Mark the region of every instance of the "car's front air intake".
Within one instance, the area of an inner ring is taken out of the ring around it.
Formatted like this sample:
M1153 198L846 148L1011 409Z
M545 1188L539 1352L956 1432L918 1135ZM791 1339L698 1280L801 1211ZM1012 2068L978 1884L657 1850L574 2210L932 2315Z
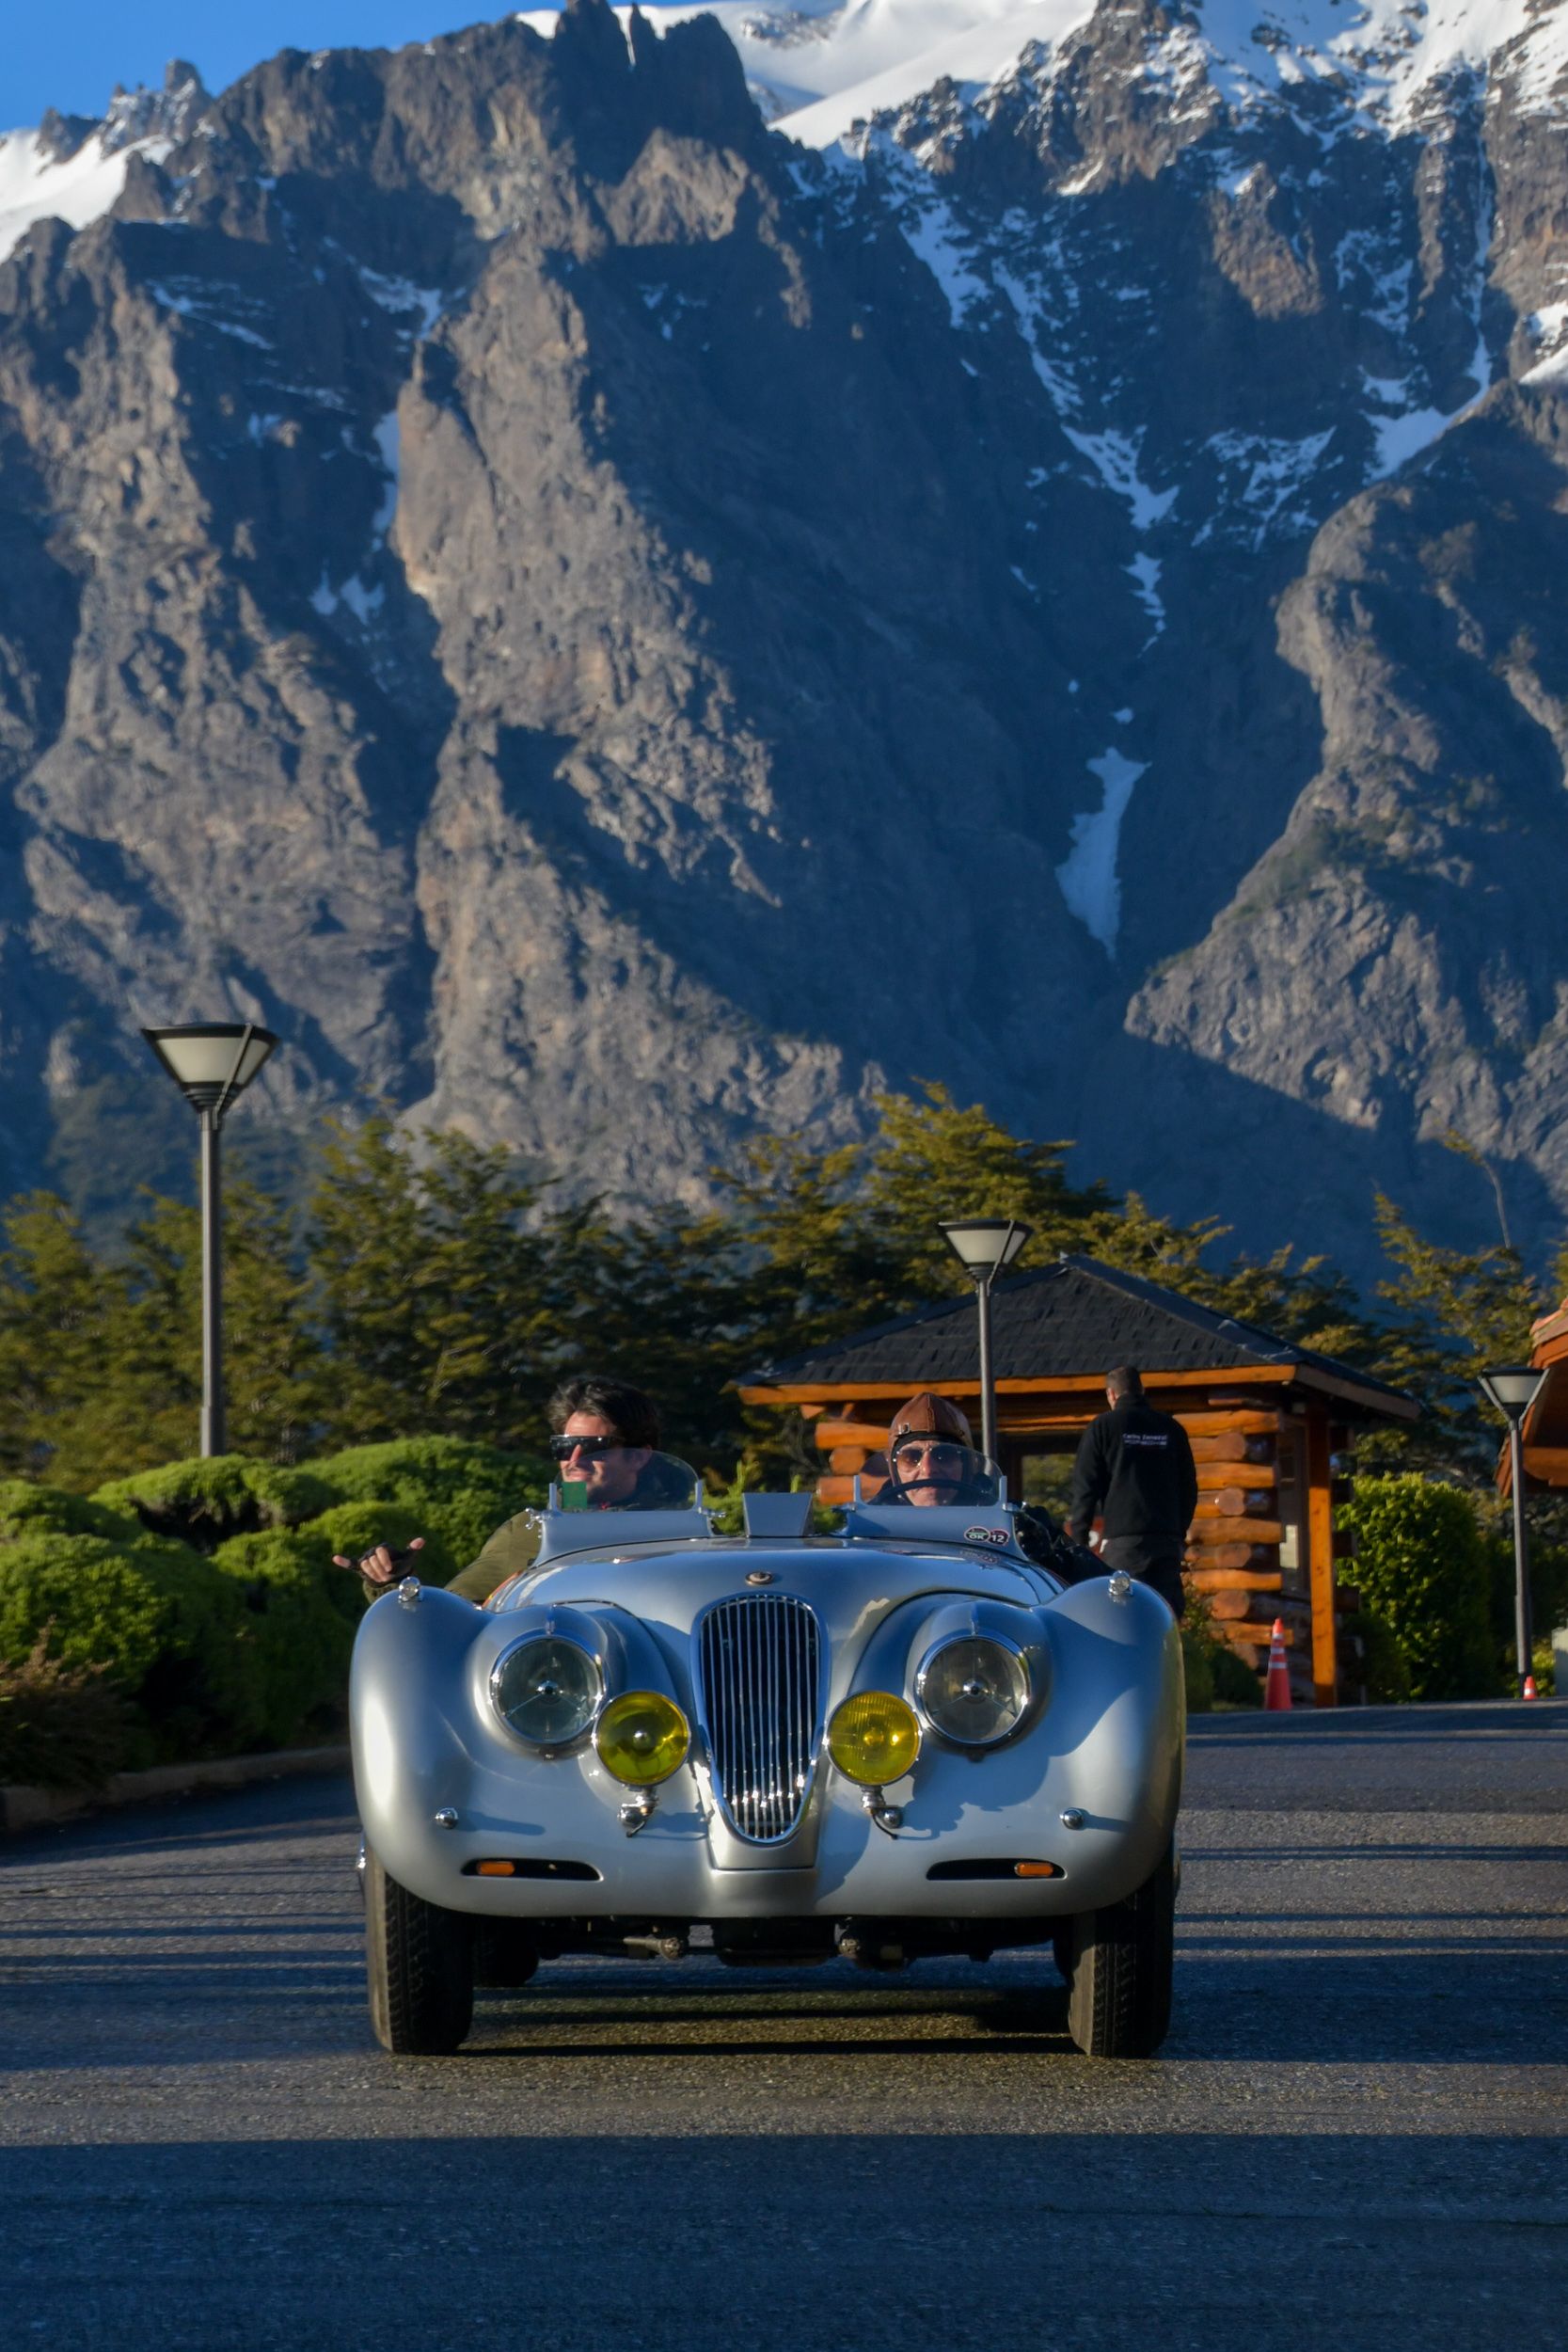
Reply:
M784 1839L796 1827L803 1808L820 1735L819 1680L822 1645L816 1617L807 1603L788 1595L758 1595L722 1600L704 1614L696 1632L696 1678L716 1796L729 1825L745 1840L761 1844Z

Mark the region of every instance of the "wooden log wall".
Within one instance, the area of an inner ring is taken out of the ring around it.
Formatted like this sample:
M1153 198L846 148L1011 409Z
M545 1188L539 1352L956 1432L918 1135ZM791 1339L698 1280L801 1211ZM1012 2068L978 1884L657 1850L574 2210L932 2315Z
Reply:
M847 1505L853 1499L853 1481L857 1474L866 1473L868 1490L873 1476L881 1475L885 1467L879 1460L889 1434L888 1422L858 1418L855 1406L832 1408L802 1407L805 1417L813 1422L813 1437L817 1449L827 1454L827 1473L817 1479L817 1499L827 1504Z
M1241 1401L1227 1407L1180 1415L1192 1441L1200 1494L1188 1541L1183 1575L1191 1592L1201 1597L1215 1632L1259 1676L1266 1671L1273 1623L1282 1618L1294 1697L1311 1703L1311 1604L1286 1595L1279 1549L1286 1529L1277 1510L1280 1416L1274 1410Z

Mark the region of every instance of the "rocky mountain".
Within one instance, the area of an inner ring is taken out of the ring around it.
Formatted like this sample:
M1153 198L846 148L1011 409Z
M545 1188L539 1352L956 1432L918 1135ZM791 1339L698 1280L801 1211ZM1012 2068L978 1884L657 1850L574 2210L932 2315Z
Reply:
M1374 1181L1454 1236L1491 1230L1491 1189L1443 1140L1455 1132L1493 1163L1518 1238L1543 1251L1562 1221L1568 959L1542 886L1563 842L1568 646L1561 593L1568 328L1562 10L1300 0L1274 8L888 0L831 11L635 15L576 0L560 20L515 19L398 53L284 54L213 99L188 68L110 112L0 143L0 1059L9 1086L8 1182L52 1170L97 1199L184 1138L139 1075L136 1022L233 1011L281 1030L263 1113L284 1139L318 1103L367 1097L521 1144L582 1184L696 1196L710 1159L748 1127L853 1133L879 1084L933 1076L1030 1132L1079 1135L1085 1166L1182 1216L1217 1209L1256 1247L1292 1237L1365 1267Z

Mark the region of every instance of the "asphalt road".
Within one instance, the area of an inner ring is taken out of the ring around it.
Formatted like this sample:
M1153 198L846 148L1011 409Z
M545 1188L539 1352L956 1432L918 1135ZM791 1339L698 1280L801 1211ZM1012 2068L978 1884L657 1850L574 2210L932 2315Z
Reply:
M1210 1721L1192 1739L1174 2034L1151 2064L1091 2064L1067 2043L1061 1998L1042 2013L1018 1996L1052 1976L1049 1961L927 1964L900 1977L726 1971L716 1964L557 1963L520 1994L484 1996L468 2050L455 2060L389 2060L372 2044L364 2010L351 1797L342 1781L282 1785L34 1836L0 1851L6 2088L0 2106L0 2344L143 2352L490 2346L524 2351L973 2352L1265 2347L1547 2346L1568 2339L1568 1704Z

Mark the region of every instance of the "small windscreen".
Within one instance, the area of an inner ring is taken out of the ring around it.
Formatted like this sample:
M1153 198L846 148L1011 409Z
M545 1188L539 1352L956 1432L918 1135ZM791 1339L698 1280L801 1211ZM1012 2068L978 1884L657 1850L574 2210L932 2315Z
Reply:
M902 1505L913 1508L960 1508L997 1503L1002 1492L1001 1474L996 1464L974 1449L944 1436L909 1431L886 1455L873 1456L860 1475L862 1499L879 1509Z
M599 1440L583 1440L560 1462L554 1492L561 1512L680 1512L694 1508L699 1499L699 1479L690 1466L673 1456L643 1448Z

